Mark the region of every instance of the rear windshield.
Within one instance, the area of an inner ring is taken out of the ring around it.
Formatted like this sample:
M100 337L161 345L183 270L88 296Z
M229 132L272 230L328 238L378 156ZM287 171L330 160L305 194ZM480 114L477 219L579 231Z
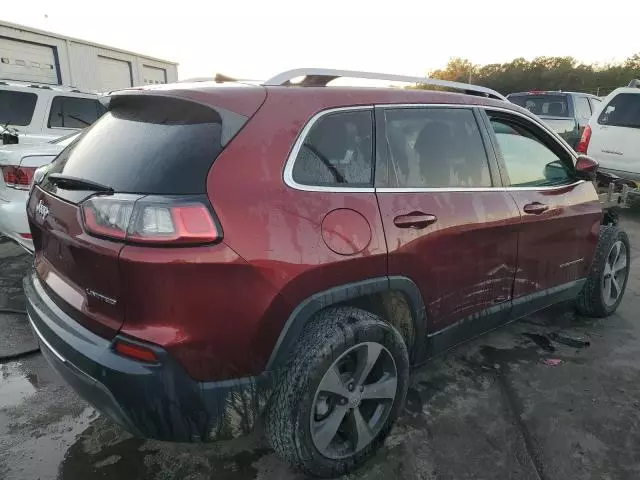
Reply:
M640 94L628 93L620 93L614 97L611 101L603 110L597 122L603 125L627 127L636 128L640 128Z
M543 115L561 117L569 117L567 98L565 95L541 94L532 94L528 95L513 95L508 97L509 101L527 109L535 115Z
M117 192L128 193L180 194L206 194L206 177L211 166L231 137L236 134L246 121L246 117L222 109L216 110L196 103L159 96L134 96L123 99L112 100L110 110L88 129L79 141L72 144L59 155L49 171L88 180L111 187Z
M33 116L38 96L34 93L0 90L0 125L5 125L26 126L30 124Z

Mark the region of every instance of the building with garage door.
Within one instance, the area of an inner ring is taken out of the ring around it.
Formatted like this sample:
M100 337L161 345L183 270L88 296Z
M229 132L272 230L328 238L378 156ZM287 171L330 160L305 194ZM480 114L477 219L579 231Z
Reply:
M6 80L71 86L84 90L103 92L140 85L168 83L177 81L177 63L171 62L55 34L27 27L0 21L0 80Z

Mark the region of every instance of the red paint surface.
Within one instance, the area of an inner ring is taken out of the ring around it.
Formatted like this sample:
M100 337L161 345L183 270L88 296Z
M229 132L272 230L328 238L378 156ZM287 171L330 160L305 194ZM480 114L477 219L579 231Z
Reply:
M497 191L482 192L379 193L378 197L389 250L389 275L405 275L413 279L421 290L427 311L430 332L436 330L502 302L510 299L517 258L518 226L520 222L520 215L513 200L507 192ZM412 212L420 212L436 216L438 221L423 229L398 228L393 221L394 217Z
M117 331L166 347L195 380L217 380L261 374L291 311L307 297L334 286L388 274L409 276L421 287L432 331L510 298L514 275L517 295L548 286L581 272L556 271L556 265L574 256L592 259L600 213L588 184L568 190L565 195L529 191L525 196L505 192L379 193L361 192L313 192L294 190L283 183L283 166L297 136L310 117L322 110L332 107L392 103L475 103L511 108L508 103L439 92L342 88L270 88L266 96L263 88L159 87L163 94L181 96L248 115L259 110L216 160L206 180L208 196L224 231L224 241L216 245L182 248L163 248L126 245L90 237L81 230L77 207L51 197L36 188L28 206L36 250L36 265L41 277L69 308L78 310L79 322L108 337ZM415 212L435 215L438 221L421 230L399 228L392 223L395 216ZM519 207L530 201L545 201L555 206L541 224L520 216ZM52 216L43 223L33 216L36 203L41 199L49 206ZM118 300L114 307L87 295L86 287ZM521 252L520 269L516 275L519 235ZM344 211L358 212L366 222L355 219ZM580 251L570 253L566 245L572 245ZM340 244L339 235L350 239Z

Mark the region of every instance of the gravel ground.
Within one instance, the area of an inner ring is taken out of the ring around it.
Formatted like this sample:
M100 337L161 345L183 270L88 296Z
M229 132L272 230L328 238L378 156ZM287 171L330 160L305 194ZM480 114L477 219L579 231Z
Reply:
M570 308L560 306L517 322L456 349L414 372L405 411L384 447L372 461L348 479L434 479L603 480L640 478L640 320L640 250L632 248L632 268L626 296L617 314L603 321L576 317ZM106 420L73 393L51 371L40 354L34 354L0 364L0 479L132 479L300 479L305 477L288 469L264 444L259 433L221 445L168 444L134 438ZM24 308L19 280L30 259L9 243L0 243L0 307ZM640 245L640 217L624 217L623 222L633 245ZM0 329L19 337L22 318L0 316Z

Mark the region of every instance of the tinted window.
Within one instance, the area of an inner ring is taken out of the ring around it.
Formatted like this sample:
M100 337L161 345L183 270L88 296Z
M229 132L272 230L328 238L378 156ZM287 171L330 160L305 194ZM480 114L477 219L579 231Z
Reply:
M590 97L589 100L591 104L592 113L593 111L594 113L596 109L600 106L602 102L601 100L596 98Z
M598 123L605 125L640 128L640 94L626 93L620 93L614 97L608 105L607 105L599 116Z
M112 100L111 109L58 156L51 171L81 178L109 186L122 193L191 194L202 194L206 192L206 182L208 171L225 144L246 123L246 117L221 109L217 111L199 104L169 98L146 96ZM48 185L45 178L43 187L54 191L56 187Z
M427 108L408 108L406 109L385 109L387 144L390 161L389 181L391 186L425 188L468 187L491 187L491 180L486 152L473 112L467 109Z
M293 180L300 184L319 186L372 186L372 114L370 110L365 111L348 111L329 114L321 117L313 126L305 138L296 158L293 169Z
M562 117L569 117L567 99L565 95L541 94L533 94L531 95L513 95L508 97L509 101L528 109L531 112L537 115L542 115Z
M8 124L18 126L26 126L30 124L35 108L37 100L37 95L33 93L19 92L14 91L0 90L0 125Z
M571 178L559 157L539 140L534 133L517 123L502 119L492 118L491 122L509 177L512 186L552 186L565 184L571 182Z
M588 99L585 97L579 96L575 96L574 99L575 117L581 120L588 120L591 115L591 108Z
M98 100L70 97L57 96L52 100L48 125L51 128L83 128L92 124L104 112Z

